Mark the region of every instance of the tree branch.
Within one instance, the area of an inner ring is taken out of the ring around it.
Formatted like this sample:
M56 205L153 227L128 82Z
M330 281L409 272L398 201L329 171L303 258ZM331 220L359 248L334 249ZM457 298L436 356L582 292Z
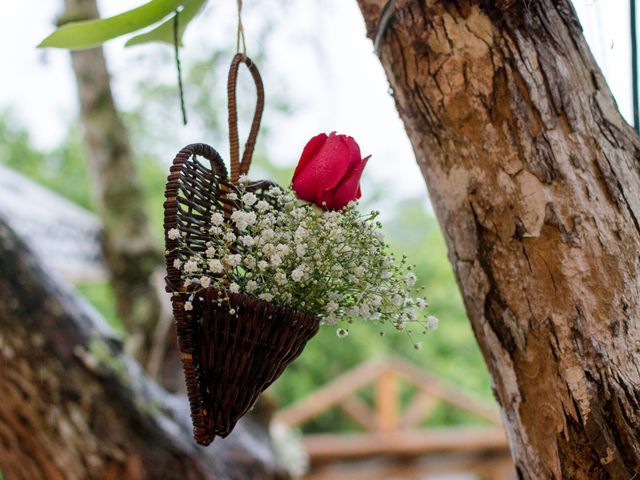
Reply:
M62 282L42 269L23 242L11 231L4 219L0 218L0 393L0 469L9 479L82 479L86 478L117 479L212 479L283 478L283 473L274 458L264 426L248 420L243 421L229 438L213 443L212 448L201 448L192 440L187 401L183 397L171 395L147 379L138 364L122 352L122 344L94 309Z

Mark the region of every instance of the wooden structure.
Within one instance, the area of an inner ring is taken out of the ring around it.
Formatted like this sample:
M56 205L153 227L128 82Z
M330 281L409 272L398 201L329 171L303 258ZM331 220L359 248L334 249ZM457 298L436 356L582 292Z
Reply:
M501 480L513 478L514 473L506 438L497 408L478 400L404 360L393 358L367 362L344 374L300 401L276 414L275 420L292 427L301 426L329 409L338 408L362 428L363 432L310 434L303 437L303 444L309 456L310 470L305 479L309 480L332 479L418 479L430 474L471 472L472 477ZM444 428L426 428L422 426L440 402L458 408L482 420L484 425ZM402 383L412 385L415 391L409 401L401 396ZM364 401L361 392L373 385L373 406Z

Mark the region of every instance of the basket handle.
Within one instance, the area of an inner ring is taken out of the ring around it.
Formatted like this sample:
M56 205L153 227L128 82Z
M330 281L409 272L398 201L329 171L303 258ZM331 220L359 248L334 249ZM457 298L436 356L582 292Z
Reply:
M243 54L239 53L234 56L230 67L227 86L228 92L228 111L230 150L231 182L237 182L241 174L247 174L250 166L264 107L264 89L262 80L256 65L250 58ZM257 103L248 139L245 144L242 160L240 162L237 117L236 89L237 85L238 70L241 63L245 64L249 70L255 83L257 95Z

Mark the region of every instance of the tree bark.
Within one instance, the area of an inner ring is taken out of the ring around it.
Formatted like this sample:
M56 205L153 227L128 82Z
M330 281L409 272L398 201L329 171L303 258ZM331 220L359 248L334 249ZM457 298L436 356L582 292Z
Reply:
M286 478L271 449L265 427L254 420L243 419L231 436L205 449L197 446L191 437L187 398L169 394L145 378L138 364L131 358L122 353L120 344L103 320L80 297L40 268L33 257L0 217L0 475L8 480L117 479L143 480L154 479L269 479Z
M520 478L632 479L640 473L640 140L620 115L608 87L585 42L574 9L568 0L503 0L492 2L457 0L397 0L394 15L382 43L381 59L448 245L449 254L472 326L490 371ZM372 38L385 0L358 0Z
M111 89L109 74L102 47L71 53L72 65L76 80L85 145L87 150L93 191L104 229L103 250L111 278L118 314L130 334L128 349L145 364L152 347L151 342L154 330L161 312L159 296L151 281L152 274L162 263L162 256L152 236L145 208L145 200L137 174L127 132L117 111ZM99 18L96 0L64 0L66 11L59 23ZM171 361L177 364L176 358L172 356Z

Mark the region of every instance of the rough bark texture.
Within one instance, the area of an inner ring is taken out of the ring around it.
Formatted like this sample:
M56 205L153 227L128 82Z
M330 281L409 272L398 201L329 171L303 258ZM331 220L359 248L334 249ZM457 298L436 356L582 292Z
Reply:
M186 398L169 394L147 380L136 362L122 353L120 344L100 317L78 296L42 270L25 247L0 218L0 469L7 480L110 479L118 480L179 479L273 479L286 477L274 458L264 425L244 419L227 439L217 441L209 448L201 448L191 439L191 426Z
M152 334L161 311L157 291L151 283L151 276L162 261L161 254L153 239L145 209L144 197L137 174L127 132L117 111L111 90L108 69L102 48L71 52L73 70L76 80L85 145L87 150L94 197L104 228L103 250L110 274L119 316L130 333L129 348L140 360L146 362L151 346ZM59 23L89 19L99 17L96 0L64 0L66 11Z
M575 12L568 0L508 0L485 2L458 0L398 0L394 17L384 39L381 58L447 242L449 255L477 338L491 373L520 478L635 479L640 473L640 140L619 114L611 94L585 42ZM385 0L358 0L371 37Z

